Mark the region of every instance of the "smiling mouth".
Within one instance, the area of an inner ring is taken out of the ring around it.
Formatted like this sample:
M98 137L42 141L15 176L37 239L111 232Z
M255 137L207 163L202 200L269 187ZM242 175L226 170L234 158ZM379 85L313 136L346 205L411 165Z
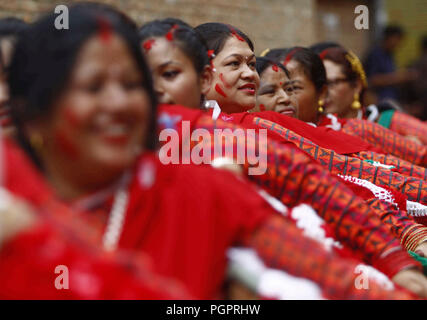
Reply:
M277 111L281 114L288 115L295 115L296 111L295 113L295 109L291 108L288 108L286 109L281 110Z
M246 84L238 88L238 90L240 90L250 94L255 94L256 90L256 88L255 84L249 83L250 84Z
M131 131L132 133L131 127L129 124L119 123L115 124L111 124L102 128L99 128L98 132L103 140L108 143L113 144L117 144L121 145L126 144L128 143L131 137Z

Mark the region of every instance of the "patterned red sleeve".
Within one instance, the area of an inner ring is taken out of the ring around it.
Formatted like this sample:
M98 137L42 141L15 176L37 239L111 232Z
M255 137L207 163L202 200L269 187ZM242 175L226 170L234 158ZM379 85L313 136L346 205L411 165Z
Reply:
M399 158L389 154L388 155L374 152L372 151L362 151L353 155L362 159L375 161L382 164L394 166L396 171L406 176L418 178L427 181L427 168L422 167L414 164L410 162Z
M395 132L404 136L410 135L418 138L425 145L427 145L427 124L424 122L410 115L397 111L395 111L393 115L389 129Z
M395 132L385 128L378 124L364 120L354 119L349 119L342 129L345 133L356 136L377 147L381 148L384 152L389 153L400 158L421 166L426 167L427 165L427 147L423 145L420 145L413 141L402 136Z
M376 198L371 198L366 201L369 206L376 212L378 213L381 218L391 229L397 238L401 239L401 244L409 251L415 251L416 247L423 241L427 239L427 228L423 225L415 223L412 217L408 216L404 211L398 210L391 204Z
M358 289L356 285L356 279L358 275L356 267L359 263L355 260L344 259L331 252L326 251L320 244L308 238L304 237L301 231L294 225L285 219L279 216L275 217L273 216L262 225L247 243L256 250L258 254L268 266L283 270L298 277L302 277L307 278L319 284L323 291L325 297L331 299L410 299L414 296L405 290L396 289L391 291L385 290L374 282L369 282L369 288L365 289Z
M135 256L130 257L124 254L119 255L106 255L97 250L90 249L83 244L74 240L67 240L47 225L39 225L33 227L29 230L21 232L3 245L0 252L0 299L188 299L192 298L185 289L172 280L167 280L151 272L147 265L145 260L138 261ZM68 281L64 278L56 278L60 276L69 277ZM61 269L56 269L59 265Z
M332 229L335 233L335 238L345 245L363 260L369 264L373 265L382 259L382 254L392 249L405 253L399 242L381 220L379 216L349 189L306 155L292 145L286 145L272 141L268 141L263 149L258 145L253 148L260 150L265 149L267 153L266 160L267 160L265 173L260 175L248 175L248 178L277 198L284 204L291 207L301 203L306 203L311 205ZM219 120L215 121L208 117L200 117L194 125L192 129L203 128L212 133L214 129L223 128L239 128L236 126ZM241 148L247 148L251 143L242 145L241 139L234 139L234 148L239 144ZM244 166L246 175L251 167L247 161ZM251 150L244 149L247 155ZM408 256L409 261L413 260Z
M300 149L309 155L319 163L324 168L333 174L349 175L361 179L392 188L408 196L409 200L427 204L427 184L426 180L408 176L380 167L375 166L359 158L338 154L331 150L323 148L300 136L290 130L283 127L268 120L259 118L255 118L256 123L262 127L274 131L279 134L287 141L294 143Z

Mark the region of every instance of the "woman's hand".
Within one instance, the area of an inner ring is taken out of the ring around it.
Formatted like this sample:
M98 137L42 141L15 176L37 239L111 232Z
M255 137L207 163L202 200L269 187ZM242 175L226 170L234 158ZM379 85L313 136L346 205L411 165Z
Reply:
M427 240L418 245L414 252L420 256L423 257L427 257Z
M397 273L392 279L393 282L423 298L427 298L427 279L420 271L412 269L406 269Z

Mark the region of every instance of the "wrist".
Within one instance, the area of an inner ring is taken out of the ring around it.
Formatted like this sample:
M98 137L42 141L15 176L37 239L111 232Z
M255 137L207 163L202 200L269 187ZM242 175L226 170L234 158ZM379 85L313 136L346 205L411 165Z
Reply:
M422 265L417 261L411 257L407 252L402 249L400 249L389 253L384 256L380 257L374 264L376 268L385 274L390 278L394 277L398 272L408 269L413 268L421 272L422 272Z

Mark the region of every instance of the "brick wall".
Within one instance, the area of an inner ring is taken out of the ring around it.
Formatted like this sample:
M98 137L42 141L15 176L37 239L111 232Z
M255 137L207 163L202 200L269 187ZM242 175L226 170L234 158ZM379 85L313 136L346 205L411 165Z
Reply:
M206 22L224 22L232 24L241 29L254 41L257 55L267 47L280 47L296 45L308 45L316 41L315 30L315 0L102 0L98 2L113 4L128 14L140 24L156 18L177 17L182 19L194 26ZM0 17L12 15L22 18L27 21L31 21L41 13L53 8L59 4L69 4L78 1L34 0L0 0Z

